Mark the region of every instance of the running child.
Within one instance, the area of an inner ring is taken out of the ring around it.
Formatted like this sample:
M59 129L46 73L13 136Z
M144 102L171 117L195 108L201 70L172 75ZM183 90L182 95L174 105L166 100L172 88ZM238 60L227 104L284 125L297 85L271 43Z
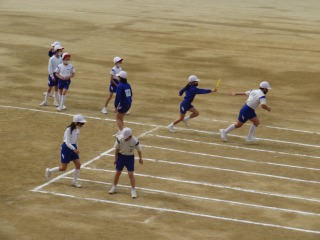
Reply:
M70 161L74 161L73 162L75 166L74 176L73 180L72 185L78 188L82 187L77 181L79 176L81 164L80 162L78 144L78 139L80 132L80 128L82 128L86 121L82 115L78 114L73 117L73 122L69 125L65 131L64 136L63 143L61 147L61 165L50 169L48 167L45 171L45 178L50 179L51 174L60 171L65 171Z
M124 117L127 113L131 107L132 101L132 90L130 85L127 81L127 73L124 71L120 71L117 75L119 79L119 83L116 94L114 105L117 111L116 116L116 121L118 128L119 129L117 134L115 135L119 135L124 127Z
M238 120L236 123L231 124L228 128L224 129L220 129L221 139L226 142L227 140L227 134L237 128L240 128L248 119L254 124L250 128L246 141L250 142L254 142L258 141L253 135L260 122L255 112L255 110L261 103L261 107L269 112L271 111L271 107L267 106L266 99L266 95L271 88L267 81L260 82L260 88L256 90L250 90L246 92L232 92L230 95L234 96L239 95L247 95L248 99L242 108L239 113Z
M65 105L66 97L67 92L71 83L71 77L72 79L75 75L75 70L72 64L69 63L71 56L69 53L65 53L62 55L62 59L63 63L58 65L58 66L55 72L56 75L59 80L58 83L59 92L60 96L60 104L57 110L61 113L62 109L66 109Z
M197 88L198 84L200 80L195 75L191 75L188 79L188 84L183 88L179 91L179 95L182 96L184 92L185 94L184 100L180 103L180 115L179 119L178 119L169 125L167 127L169 131L173 133L177 131L176 130L174 126L182 121L184 122L186 126L189 126L189 120L198 116L199 114L198 110L192 105L192 103L194 99L197 94L205 94L213 92L217 92L217 89L212 90L210 89L203 89ZM190 116L185 117L187 111L193 112L189 115Z
M49 75L48 76L48 89L45 95L45 97L44 101L39 104L41 106L47 106L48 104L48 100L50 96L53 87L54 89L54 101L53 105L56 107L58 107L59 106L58 101L58 78L57 80L54 74L54 72L55 70L62 61L60 57L60 56L62 53L64 48L62 46L58 45L56 45L53 50L54 52L54 56L53 56L49 59L48 68Z
M110 189L109 194L113 194L117 192L117 185L124 166L127 168L128 174L130 180L131 186L131 198L137 198L137 193L135 188L136 184L134 174L134 167L135 163L134 154L134 149L138 150L139 160L139 164L143 164L142 154L141 147L138 140L132 135L132 130L129 128L124 128L121 134L121 137L117 139L114 146L115 150L115 159L114 164L116 168L116 172L114 178L113 185Z
M110 79L109 94L106 100L105 105L102 109L101 112L105 114L107 114L107 107L109 103L110 100L112 99L113 93L116 93L119 82L119 78L117 76L118 73L122 71L122 67L121 66L123 59L117 56L113 60L114 64L115 64L113 68L111 69L110 74Z

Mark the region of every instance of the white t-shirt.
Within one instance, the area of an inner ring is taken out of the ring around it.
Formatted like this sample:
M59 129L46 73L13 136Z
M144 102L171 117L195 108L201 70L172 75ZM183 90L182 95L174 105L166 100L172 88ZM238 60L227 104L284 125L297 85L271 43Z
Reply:
M72 134L70 133L71 127L68 127L65 131L64 135L64 139L63 140L66 144L71 150L75 150L75 147L71 144L76 144L78 147L78 136L80 132L80 129L77 128L72 131Z
M120 66L119 68L115 66L111 69L110 74L111 75L113 76L113 79L119 80L118 76L115 75L122 71L122 69Z
M70 78L70 77L74 72L75 74L75 70L72 64L69 63L68 65L64 65L62 62L61 64L59 64L57 68L56 67L55 72L59 74L61 76L66 78Z
M130 140L126 141L123 139L117 139L115 143L114 148L119 150L119 154L120 153L123 155L128 155L126 156L133 155L134 155L134 149L138 150L136 151L141 151L141 147L138 140L134 137L132 135L132 138Z
M250 90L246 92L247 93L245 94L249 96L246 102L246 104L250 107L255 110L259 105L260 104L266 104L266 97L262 90L258 89L256 90Z
M62 59L60 57L58 58L54 55L49 59L48 66L48 72L51 78L55 77L54 76L54 73L59 64L60 64L62 63Z

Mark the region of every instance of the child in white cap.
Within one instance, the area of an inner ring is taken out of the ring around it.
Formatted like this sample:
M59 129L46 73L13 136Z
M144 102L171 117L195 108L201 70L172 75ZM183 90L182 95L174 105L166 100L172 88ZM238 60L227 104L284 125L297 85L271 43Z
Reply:
M215 92L218 90L216 89L213 90L209 89L203 89L197 88L199 80L197 76L193 75L190 75L188 79L188 84L178 92L181 97L185 91L185 96L183 101L181 102L180 107L180 118L168 125L167 127L170 132L176 132L176 130L174 126L182 121L184 122L186 126L189 126L189 120L198 116L199 114L198 110L191 104L197 94L205 94ZM191 111L193 113L188 116L186 118L185 115L187 111Z
M135 162L134 155L134 149L138 150L139 160L139 164L143 164L141 148L139 142L132 134L132 130L129 128L124 128L121 133L121 137L117 139L114 146L115 150L115 159L114 163L116 167L116 172L114 178L113 185L108 194L113 194L117 192L117 185L124 166L127 168L128 174L130 180L131 186L131 198L137 198L137 193L135 187L134 166Z
M60 167L56 167L49 169L48 167L45 171L45 178L50 179L51 174L60 171L65 171L70 161L74 161L73 162L75 166L74 176L73 180L72 185L78 188L82 187L77 181L80 171L81 164L80 162L78 144L78 139L80 132L80 130L86 122L86 121L82 115L78 114L73 117L73 122L69 125L65 131L63 140L63 144L61 146L61 163Z
M271 88L269 83L266 81L260 82L260 88L255 90L250 90L246 92L233 92L230 94L231 96L242 95L247 95L248 97L247 101L241 109L239 113L238 120L236 123L231 124L228 128L224 129L220 129L221 139L226 142L227 140L227 134L237 128L240 128L248 119L254 124L250 128L248 135L246 139L247 142L254 142L259 141L253 136L255 131L259 124L259 120L255 112L255 110L261 103L261 107L269 112L272 110L266 103L266 95Z
M110 81L109 90L109 94L106 100L105 105L102 109L101 112L105 114L107 114L107 107L109 103L109 102L112 98L113 94L117 92L117 88L119 84L119 79L117 75L119 73L122 71L122 67L121 66L123 59L117 56L113 60L114 65L111 70L110 73Z

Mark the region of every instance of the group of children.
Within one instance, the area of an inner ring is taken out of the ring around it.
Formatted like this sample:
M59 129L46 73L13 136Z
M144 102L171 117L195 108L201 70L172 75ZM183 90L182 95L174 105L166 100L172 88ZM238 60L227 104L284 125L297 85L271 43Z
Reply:
M107 107L114 93L116 94L114 105L116 116L116 122L118 127L118 131L115 135L116 141L114 146L115 150L115 158L114 163L116 171L109 194L113 194L117 192L117 186L119 179L124 167L127 168L131 186L131 198L137 198L137 193L135 187L134 166L135 162L134 155L134 149L138 150L139 159L139 163L143 164L142 154L139 141L134 137L130 128L125 128L123 119L131 107L132 101L132 90L130 85L127 80L128 76L126 72L122 70L121 64L123 59L119 57L113 58L114 66L110 72L110 81L109 92L104 106L100 112L107 114ZM55 90L54 98L54 105L58 107L58 111L62 111L64 104L67 91L71 82L71 78L74 77L75 71L73 67L69 62L71 55L68 53L63 53L63 48L59 42L52 43L53 48L49 52L50 58L48 68L49 73L48 80L48 90L45 95L45 100L39 105L44 106L48 105L48 100L53 86ZM266 95L271 88L268 82L264 81L260 83L259 89L242 92L232 92L230 95L234 96L239 95L247 95L248 99L239 112L238 121L232 124L226 129L220 129L220 136L223 141L227 141L227 134L235 129L240 127L249 120L253 123L250 129L246 140L250 142L255 142L254 133L259 124L259 120L254 110L260 105L264 109L270 112L271 108L266 103ZM81 164L79 159L78 138L80 131L86 121L83 116L78 114L74 116L72 122L65 131L63 141L61 148L61 166L45 170L45 176L49 179L52 173L66 170L69 163L73 161L75 165L74 177L72 185L79 188L81 186L78 182ZM168 130L173 133L176 132L175 126L182 121L189 127L189 120L198 116L200 112L191 104L197 94L205 94L217 92L217 87L213 89L205 89L197 88L200 80L196 75L189 76L187 85L178 92L181 97L185 93L184 98L180 104L180 116L178 119L167 126ZM185 116L188 110L192 113L188 116ZM59 107L57 101L58 97L60 101ZM59 88L59 95L57 91Z

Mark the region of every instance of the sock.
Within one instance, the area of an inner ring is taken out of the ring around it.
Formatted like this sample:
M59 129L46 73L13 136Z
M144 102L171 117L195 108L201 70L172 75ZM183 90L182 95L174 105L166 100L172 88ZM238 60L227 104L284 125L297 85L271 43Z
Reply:
M253 124L250 128L248 136L248 138L252 138L255 131L257 127L254 125Z
M55 91L54 94L54 102L57 103L58 103L59 96L58 91Z
M172 123L168 125L171 127L174 126L174 123Z
M63 108L64 102L65 104L66 96L67 95L62 95L61 97L60 106L58 107Z
M80 169L75 169L74 174L73 182L77 182L78 177L80 172Z
M59 171L59 167L55 167L50 169L49 170L50 173L54 173Z
M190 116L188 116L183 119L185 120L189 120L190 118Z
M226 133L233 131L235 129L235 125L233 124L232 123L229 127L224 130L225 134Z
M58 90L59 103L61 102L61 96L59 91Z
M43 100L47 103L50 96L50 93L47 92L45 96L45 100Z

